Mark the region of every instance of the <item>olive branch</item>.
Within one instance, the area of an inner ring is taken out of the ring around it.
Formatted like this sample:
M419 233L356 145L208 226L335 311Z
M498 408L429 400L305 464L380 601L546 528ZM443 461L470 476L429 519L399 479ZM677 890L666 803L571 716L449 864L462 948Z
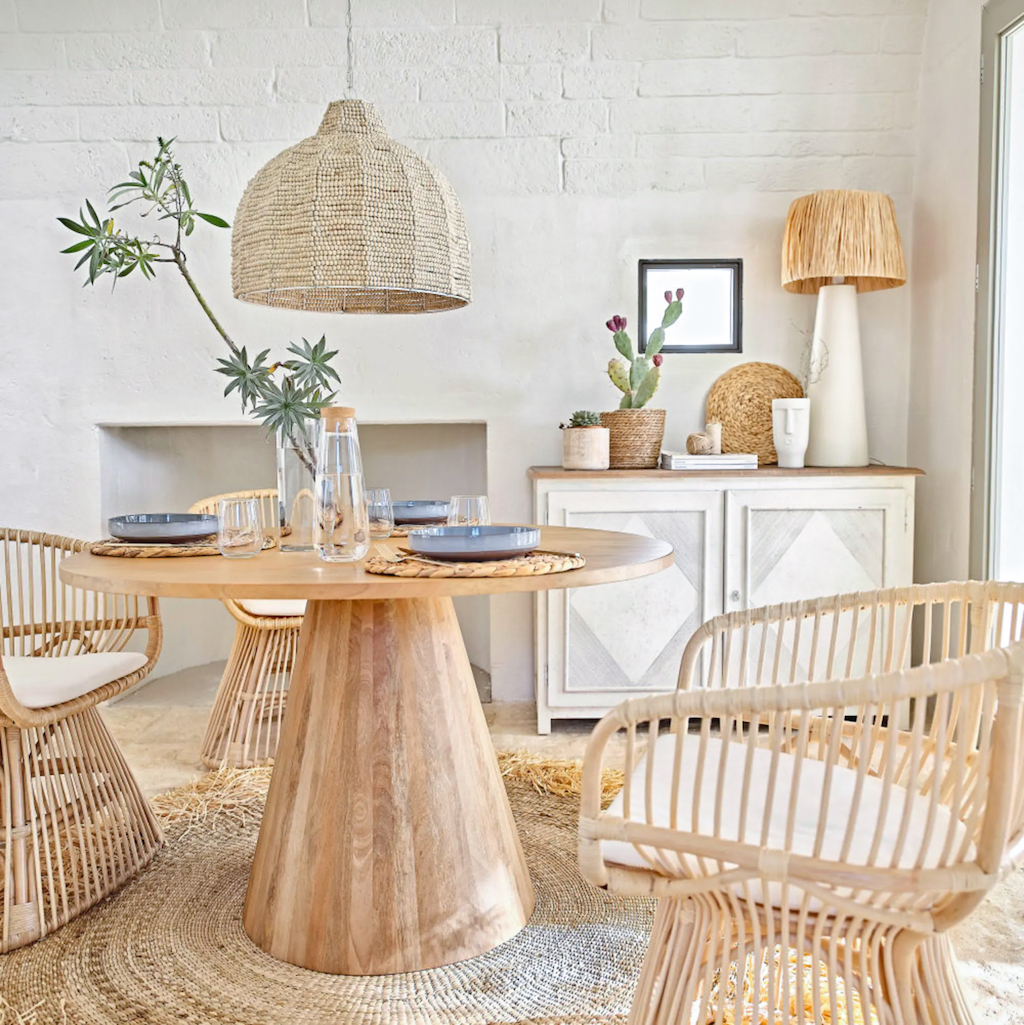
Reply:
M57 217L63 226L82 238L60 252L81 255L74 270L86 266L87 285L94 285L106 274L112 275L112 287L137 270L147 280L154 279L158 264L174 264L229 351L227 358L218 358L214 371L230 378L223 394L237 393L244 412L256 417L268 430L280 431L289 438L307 469L314 471L314 453L305 431L306 422L319 418L321 407L335 399L334 385L341 379L330 363L338 350L328 350L325 336L312 346L306 339L286 346L291 358L268 362L269 348L250 358L245 346L238 346L214 314L189 271L183 241L193 234L200 221L217 228L230 228L229 223L217 215L197 210L181 167L175 160L171 147L175 139L158 138L158 151L151 160L142 160L128 178L108 189L108 216L101 218L88 198L77 219ZM113 213L133 204L143 204L140 217L173 222L173 239L135 234L114 223Z

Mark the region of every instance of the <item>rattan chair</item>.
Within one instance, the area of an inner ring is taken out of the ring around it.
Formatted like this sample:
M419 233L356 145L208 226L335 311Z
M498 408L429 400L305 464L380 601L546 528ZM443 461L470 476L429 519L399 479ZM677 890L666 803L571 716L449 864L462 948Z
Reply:
M117 746L97 712L96 705L134 685L151 671L161 647L161 627L156 600L91 592L63 585L56 569L63 558L87 546L80 540L0 527L3 567L0 589L0 889L0 954L33 942L61 926L121 886L150 861L162 842L161 830ZM140 628L149 632L144 653L126 650L127 642Z
M659 900L651 941L632 1006L629 1023L876 1022L885 1025L969 1025L973 1020L958 980L947 930L973 911L990 888L1024 856L1022 717L1024 586L970 583L929 585L837 597L722 615L699 628L683 654L679 691L623 703L596 726L586 754L580 827L580 866L587 880L622 894L654 894ZM600 808L600 777L608 741L625 731L625 787L606 811Z
M305 604L303 600L226 600L224 604L237 623L233 645L215 700L202 746L201 757L206 767L251 767L272 762L277 747ZM259 489L214 496L195 503L189 512L216 514L222 498L255 498L259 500L263 527L266 536L277 538L279 534L278 494L276 489Z

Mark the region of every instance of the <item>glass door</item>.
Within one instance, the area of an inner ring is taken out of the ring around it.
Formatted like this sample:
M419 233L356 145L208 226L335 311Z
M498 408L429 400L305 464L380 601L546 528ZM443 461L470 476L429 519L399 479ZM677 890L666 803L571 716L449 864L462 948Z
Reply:
M1024 581L1024 0L1001 0L985 8L984 25L981 196L981 243L979 247L979 352L978 379L983 389L976 392L975 466L974 573L998 579ZM984 480L977 480L980 466Z

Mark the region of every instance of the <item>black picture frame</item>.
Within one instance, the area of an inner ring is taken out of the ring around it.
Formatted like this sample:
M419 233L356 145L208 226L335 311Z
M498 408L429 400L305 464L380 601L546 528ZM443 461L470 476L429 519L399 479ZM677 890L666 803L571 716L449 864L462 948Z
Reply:
M731 305L731 345L689 345L676 342L663 344L661 353L742 353L742 329L743 259L670 259L648 260L640 259L638 263L638 280L639 314L637 334L639 352L646 352L647 334L646 329L648 302L648 274L650 270L677 269L681 270L708 269L732 270ZM678 323L685 323L686 301L684 296L683 315ZM677 334L673 329L668 329L667 334ZM660 292L656 299L661 299Z

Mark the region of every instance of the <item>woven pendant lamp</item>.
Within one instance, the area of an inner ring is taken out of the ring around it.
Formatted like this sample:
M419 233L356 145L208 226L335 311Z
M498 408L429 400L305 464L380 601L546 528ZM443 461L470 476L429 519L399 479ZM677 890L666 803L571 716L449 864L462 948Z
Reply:
M232 231L232 284L235 297L255 304L323 312L374 313L417 313L456 309L471 301L469 244L460 203L447 179L415 152L389 138L374 106L355 99L331 102L316 134L271 159L248 184L237 210Z
M896 287L906 282L906 268L892 199L884 194L866 191L827 190L794 200L788 212L782 254L782 285L789 292L818 295L818 306L808 362L806 394L810 401L810 438L805 461L811 466L864 466L869 460L857 298L857 292Z

